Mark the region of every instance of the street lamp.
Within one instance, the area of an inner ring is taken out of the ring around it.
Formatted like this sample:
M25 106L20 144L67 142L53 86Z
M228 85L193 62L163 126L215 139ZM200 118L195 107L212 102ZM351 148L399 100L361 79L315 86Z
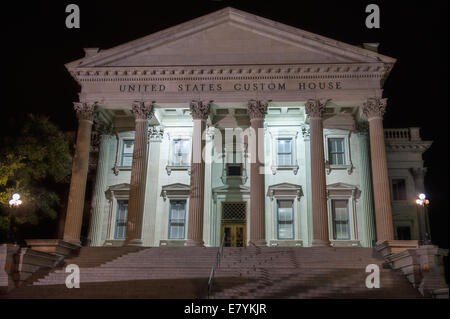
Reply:
M9 206L12 208L19 207L22 203L22 201L20 199L20 195L17 193L16 193L12 195L12 199L9 202ZM10 223L9 228L9 236L12 240L13 238L13 231L14 217L15 217L12 211L12 209L10 209L9 222Z
M422 236L423 234L422 243L424 245L432 245L431 240L429 235L427 231L425 218L426 214L426 207L429 203L429 200L427 199L425 194L422 193L418 195L418 199L416 200L416 204L422 207L421 223L422 229Z

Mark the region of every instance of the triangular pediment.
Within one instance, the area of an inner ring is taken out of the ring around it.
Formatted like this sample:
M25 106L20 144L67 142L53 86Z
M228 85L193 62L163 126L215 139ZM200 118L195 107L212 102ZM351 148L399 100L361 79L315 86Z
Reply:
M268 187L271 189L277 190L294 189L301 189L301 186L299 185L288 183L281 183L279 184L275 184Z
M318 64L380 62L392 63L396 60L372 51L340 42L248 13L231 8L226 8L216 12L107 50L97 52L92 51L84 58L67 64L67 68L98 67L120 67L198 65L235 65L240 64L250 65L273 64Z
M354 185L338 182L339 183L335 183L327 185L327 189L356 189L356 186Z
M162 189L165 190L189 190L190 188L190 186L186 184L178 183L173 183L175 184L170 184L162 186Z

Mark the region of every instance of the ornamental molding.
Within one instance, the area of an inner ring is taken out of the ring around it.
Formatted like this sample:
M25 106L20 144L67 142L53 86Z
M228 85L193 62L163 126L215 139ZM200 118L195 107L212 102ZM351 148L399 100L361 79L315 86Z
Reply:
M253 100L248 101L247 107L247 111L250 118L250 120L255 119L263 119L267 111L268 103L269 102L264 102L259 100L255 100L251 99Z
M312 118L321 118L323 113L325 110L326 104L331 100L329 99L308 99L305 105L305 110L307 115Z
M354 63L350 64L330 64L316 65L312 64L290 65L252 66L214 66L178 67L105 67L75 68L70 70L70 74L79 82L154 81L169 81L190 80L194 81L203 80L234 80L238 79L245 80L282 79L350 79L370 78L381 79L389 72L393 65L382 63Z
M386 148L387 151L394 152L415 152L422 153L426 151L431 146L432 142L427 141L419 142L387 142L386 140L385 144Z
M209 114L211 101L207 103L204 102L199 100L192 100L189 105L190 109L191 115L193 119L202 120L206 120Z
M136 101L132 103L132 112L136 120L148 120L152 118L153 116L154 100L153 102L141 101Z
M95 113L95 107L97 103L97 102L92 103L78 102L74 102L74 109L79 120L85 120L93 122L94 121Z
M363 104L362 111L363 115L368 119L378 118L382 118L384 114L386 111L387 102L387 98L379 98L375 97L377 98L370 98Z
M150 126L148 130L148 141L155 142L162 142L164 135L164 127L162 126Z

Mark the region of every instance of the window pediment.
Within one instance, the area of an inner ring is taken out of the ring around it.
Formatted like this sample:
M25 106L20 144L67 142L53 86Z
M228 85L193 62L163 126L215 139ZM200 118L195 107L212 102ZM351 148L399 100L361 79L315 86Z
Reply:
M338 182L340 183L336 183L327 185L327 196L330 197L337 197L339 196L352 197L356 199L360 197L360 190L354 185Z
M303 191L301 186L299 185L288 183L279 183L281 184L277 184L269 186L268 189L267 195L272 201L274 197L277 198L297 198L297 200L300 200L300 197L303 196Z
M125 196L129 196L130 186L130 184L128 183L120 183L122 184L111 185L105 192L106 197L109 199L110 199L114 196L115 197L119 196L123 197Z
M170 198L188 198L189 196L190 190L190 186L186 184L178 183L173 183L175 184L170 184L162 186L161 194L160 195L165 201L167 197Z

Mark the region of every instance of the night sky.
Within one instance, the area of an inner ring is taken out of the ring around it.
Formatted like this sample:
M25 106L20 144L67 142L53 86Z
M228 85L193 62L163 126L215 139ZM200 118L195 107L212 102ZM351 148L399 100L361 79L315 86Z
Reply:
M77 100L78 86L65 69L64 64L84 56L83 48L90 47L110 48L229 6L302 29L351 44L359 45L365 42L380 42L379 52L398 60L386 83L384 96L388 98L388 110L385 116L385 127L399 127L420 126L422 138L435 141L424 157L428 172L425 182L428 195L431 201L431 212L433 241L442 247L448 248L449 213L448 200L448 86L448 1L426 1L420 7L416 2L396 1L269 1L145 1L34 1L30 3L19 1L7 7L2 3L1 33L3 60L2 67L7 76L2 76L2 110L0 133L5 134L23 114L30 113L46 114L64 130L76 130L76 120L72 103ZM81 29L67 29L65 25L65 6L71 3L79 4L81 12ZM365 25L365 7L371 3L378 3L381 11L381 29L367 29Z

